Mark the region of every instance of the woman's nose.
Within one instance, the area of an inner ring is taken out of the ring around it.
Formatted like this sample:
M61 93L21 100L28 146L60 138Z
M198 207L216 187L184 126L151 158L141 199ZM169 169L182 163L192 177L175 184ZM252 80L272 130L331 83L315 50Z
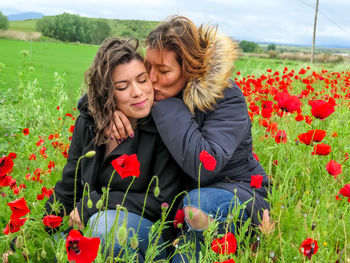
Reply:
M154 83L158 82L158 77L156 72L153 67L151 68L149 73L151 82Z
M141 88L138 84L134 84L136 85L133 85L132 90L132 96L135 97L139 97L141 96L143 92Z

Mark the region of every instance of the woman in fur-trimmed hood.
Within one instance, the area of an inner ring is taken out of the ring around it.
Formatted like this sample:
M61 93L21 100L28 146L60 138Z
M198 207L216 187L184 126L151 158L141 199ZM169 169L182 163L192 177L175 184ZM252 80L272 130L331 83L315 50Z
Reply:
M237 56L237 49L236 44L231 38L217 33L216 28L209 26L196 27L191 20L184 17L175 16L164 22L151 32L147 38L146 61L146 67L150 75L155 93L155 104L152 109L152 115L162 139L173 157L188 176L187 186L189 191L189 198L185 196L183 203L187 227L194 230L185 235L199 234L208 224L208 216L223 222L234 210L238 219L236 223L251 218L252 225L258 225L263 209L269 209L269 204L266 200L268 191L268 179L264 170L257 160L253 157L252 146L251 123L247 110L245 99L240 89L234 81L230 79L233 69L233 63ZM199 156L202 151L207 152L217 160L216 168L212 171L202 168L200 176L200 206L198 190L198 170L200 162ZM116 112L115 119L116 126L124 125L125 129L114 129L113 135L119 139L134 132L122 121L123 117ZM262 183L260 188L253 189L250 185L252 175L261 175ZM175 255L173 262L182 261ZM236 205L238 209L232 209Z

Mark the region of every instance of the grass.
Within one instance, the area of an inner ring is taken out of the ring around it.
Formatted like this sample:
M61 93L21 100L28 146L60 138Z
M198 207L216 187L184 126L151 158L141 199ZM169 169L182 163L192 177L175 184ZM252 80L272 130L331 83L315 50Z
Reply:
M253 121L253 142L254 150L274 185L269 199L271 203L271 220L276 224L274 229L270 234L258 231L255 237L247 237L244 233L236 236L238 243L237 253L229 256L218 256L209 248L216 232L212 228L208 230L203 250L203 262L220 262L232 258L237 262L306 262L307 258L299 252L300 243L308 237L318 241L318 252L312 258L312 262L348 262L350 258L350 229L348 223L350 219L349 204L346 197L338 201L335 197L345 184L349 184L350 160L345 161L346 153L350 153L350 120L349 101L350 73L348 64L327 65L315 64L309 70L306 63L242 57L236 64L235 76L246 96L248 106L255 104L260 108L262 99L273 101L274 95L269 93L274 89L280 90L282 77L288 83L287 90L294 95L306 89L305 81L309 81L314 91L302 99L302 115L311 116L309 99L324 99L334 97L337 104L334 113L322 121L314 118L310 124L295 120L296 113L285 114L281 118L275 111L268 121L270 128L274 122L278 127L274 132L262 125L262 117L250 109ZM73 108L81 94L81 85L83 81L83 73L90 64L97 49L95 46L59 43L27 42L1 39L0 44L3 52L0 61L5 66L0 66L0 155L5 156L12 152L17 154L11 174L18 186L24 184L26 188L20 188L17 196L9 186L0 189L3 194L0 206L0 226L4 229L10 218L10 211L7 203L24 196L31 211L29 218L20 231L8 236L4 234L0 235L0 251L7 251L11 238L21 235L25 242L12 258L13 262L23 262L22 250L29 253L29 262L51 262L55 254L61 263L66 259L65 245L64 240L57 242L45 232L41 221L45 199L41 201L36 199L43 186L50 188L59 180L66 160L62 154L68 147L71 134L68 130L74 123L74 118L79 114ZM312 129L323 129L328 133L322 142L330 145L333 151L327 156L311 155L314 145L307 145L296 142L297 136ZM342 164L342 172L335 180L324 167L332 159ZM284 130L287 135L286 143L276 143L275 138L277 130ZM27 173L32 177L37 169L42 169L41 179L43 183L26 179ZM22 132L22 128L29 128L31 134L24 136ZM49 160L55 162L55 168L48 171ZM100 253L95 262L106 262ZM63 148L55 148L51 145L54 140ZM294 69L293 78L283 77ZM36 160L29 161L29 156L33 153L37 156ZM298 73L302 67L307 70L306 74ZM46 158L41 153L44 145L46 148ZM69 224L65 217L62 229ZM44 141L43 145L36 145L40 138ZM49 139L50 134L59 138ZM266 80L273 80L273 84L268 84ZM183 251L185 247L179 246L178 250ZM42 250L46 250L46 257L43 256ZM129 262L132 254L129 250ZM272 164L277 159L278 165ZM332 136L336 131L337 137ZM71 117L65 113L72 113ZM283 73L285 66L287 71Z
M12 30L16 30L24 32L36 32L36 24L38 20L39 19L28 19L30 20L18 21L9 21L9 29Z

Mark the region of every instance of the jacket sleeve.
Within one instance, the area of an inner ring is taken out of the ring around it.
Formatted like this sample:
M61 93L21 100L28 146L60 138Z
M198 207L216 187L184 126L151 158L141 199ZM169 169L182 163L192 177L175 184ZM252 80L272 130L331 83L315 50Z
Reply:
M52 206L55 201L59 201L63 205L64 209L60 209L59 216L65 216L70 214L73 209L74 199L74 189L75 177L76 169L78 161L82 154L82 147L84 138L84 128L82 122L82 117L78 115L75 125L70 146L68 153L68 157L67 162L63 170L62 175L62 179L56 183L54 188L54 192L47 201L45 205L45 209L48 214L52 214ZM76 181L76 202L78 202L82 195L82 190L80 170L79 168L78 170Z
M181 168L196 181L198 181L199 155L203 149L216 158L217 163L215 171L208 171L202 168L200 180L203 185L209 184L221 179L219 173L230 159L247 132L249 128L249 118L244 97L239 88L235 86L236 87L224 89L224 98L218 101L214 110L206 113L203 126L199 127L196 118L190 112L182 100L178 98L170 98L156 103L152 110L152 115L162 139L172 155Z

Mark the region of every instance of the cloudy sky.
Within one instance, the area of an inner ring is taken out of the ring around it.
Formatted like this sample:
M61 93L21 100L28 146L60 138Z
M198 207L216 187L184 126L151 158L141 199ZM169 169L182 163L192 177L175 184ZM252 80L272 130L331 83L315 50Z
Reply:
M261 42L284 43L312 45L312 39L316 0L98 0L74 0L0 0L0 10L7 15L23 12L39 12L45 15L53 15L66 12L83 16L119 19L139 19L160 21L173 14L178 14L187 16L197 24L205 23L218 24L219 30L239 40L247 40ZM319 8L316 38L316 45L323 46L339 46L350 47L350 0L319 0Z

